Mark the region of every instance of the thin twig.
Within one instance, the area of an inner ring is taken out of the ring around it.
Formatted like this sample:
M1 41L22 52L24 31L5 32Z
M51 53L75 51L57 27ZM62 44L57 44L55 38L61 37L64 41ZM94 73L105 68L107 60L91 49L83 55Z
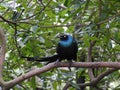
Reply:
M22 20L25 20L30 19L43 12L50 3L52 0L49 0L45 7L43 8L38 12L33 15L30 16L24 19L20 19Z
M17 23L6 19L0 15L0 17L1 19L9 24L9 23L13 24Z
M114 15L111 17L102 21L98 22L97 25L100 25L109 21L112 19L113 19L120 15L120 13L116 13L118 14Z
M17 48L18 54L21 58L21 52L18 45L17 38L17 24L14 25L15 28L13 29L15 29L14 34L15 39L14 37L14 39L16 48Z

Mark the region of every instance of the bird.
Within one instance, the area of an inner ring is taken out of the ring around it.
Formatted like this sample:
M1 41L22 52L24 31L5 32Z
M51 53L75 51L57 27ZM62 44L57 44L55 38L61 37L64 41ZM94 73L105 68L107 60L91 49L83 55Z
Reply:
M77 57L78 45L76 40L74 39L76 38L72 38L74 37L68 34L62 34L64 35L57 36L60 40L57 45L56 50L56 54L51 56L44 57L39 59L38 57L33 58L31 57L28 58L28 60L33 60L41 62L46 62L46 60L48 64L49 63L56 61L60 62L61 61L66 59L67 61L72 62L72 60L76 61Z

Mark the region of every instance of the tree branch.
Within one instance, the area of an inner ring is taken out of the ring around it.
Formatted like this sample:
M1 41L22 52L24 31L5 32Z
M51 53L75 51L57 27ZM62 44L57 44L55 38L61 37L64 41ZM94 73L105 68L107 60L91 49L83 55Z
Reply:
M95 44L95 41L90 41L90 45L88 49L88 53L87 58L88 62L92 62L92 49ZM91 81L94 80L95 76L94 78L93 70L94 69L90 68L88 69L88 73L90 77Z
M69 62L60 62L58 63L54 62L52 63L51 63L41 68L37 68L33 70L31 70L31 71L16 78L12 80L5 83L4 86L5 89L8 89L12 87L18 83L19 83L33 76L46 72L50 70L51 69L58 67L69 67ZM114 68L117 70L118 69L120 69L120 62L73 62L71 65L71 67L75 67L88 68L100 68L101 66L101 68L105 67ZM109 74L107 73L112 73L110 72L114 71L114 69L110 71L108 71L104 73L99 76L98 75L98 80L99 80L104 76ZM88 84L86 85L90 85L92 84ZM94 82L96 81L91 81Z
M94 86L98 84L98 82L106 76L119 69L115 68L111 68L113 69L110 69L102 73L98 76L96 77L98 78L96 78L92 81L88 83L84 83L78 85L81 87L82 86L83 87L90 86ZM71 86L69 82L67 82L63 90L66 90Z
M111 68L113 69L110 69L102 73L98 76L92 81L89 83L78 84L80 85L78 86L94 86L95 85L102 79L106 76L119 69L115 68Z
M1 46L0 50L1 48L0 57L0 75L2 72L1 71L3 63L5 59L6 46L6 43L4 33L1 27L0 28L0 42Z
M6 42L4 33L1 27L0 28L0 52L1 50L0 55L0 84L3 84L4 82L2 79L2 75L3 63L5 59L6 47Z

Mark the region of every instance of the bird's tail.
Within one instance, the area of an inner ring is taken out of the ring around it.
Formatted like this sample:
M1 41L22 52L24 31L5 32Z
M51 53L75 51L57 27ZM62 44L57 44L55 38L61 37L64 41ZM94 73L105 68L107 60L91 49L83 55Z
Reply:
M40 58L38 56L34 57L30 57L22 56L22 58L27 58L28 61L32 61L45 62L50 63L56 61L58 59L58 55L57 54L52 56Z
M44 62L48 61L48 63L50 63L56 61L58 59L58 55L56 53L56 55L45 57L44 57L39 60L40 62Z

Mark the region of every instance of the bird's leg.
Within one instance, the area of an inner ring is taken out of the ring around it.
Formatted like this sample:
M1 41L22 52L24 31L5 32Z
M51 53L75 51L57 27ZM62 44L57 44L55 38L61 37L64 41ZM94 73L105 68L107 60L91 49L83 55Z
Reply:
M69 65L68 69L71 71L72 60L69 60Z
M56 65L59 61L60 63L60 59L57 59L55 62Z

